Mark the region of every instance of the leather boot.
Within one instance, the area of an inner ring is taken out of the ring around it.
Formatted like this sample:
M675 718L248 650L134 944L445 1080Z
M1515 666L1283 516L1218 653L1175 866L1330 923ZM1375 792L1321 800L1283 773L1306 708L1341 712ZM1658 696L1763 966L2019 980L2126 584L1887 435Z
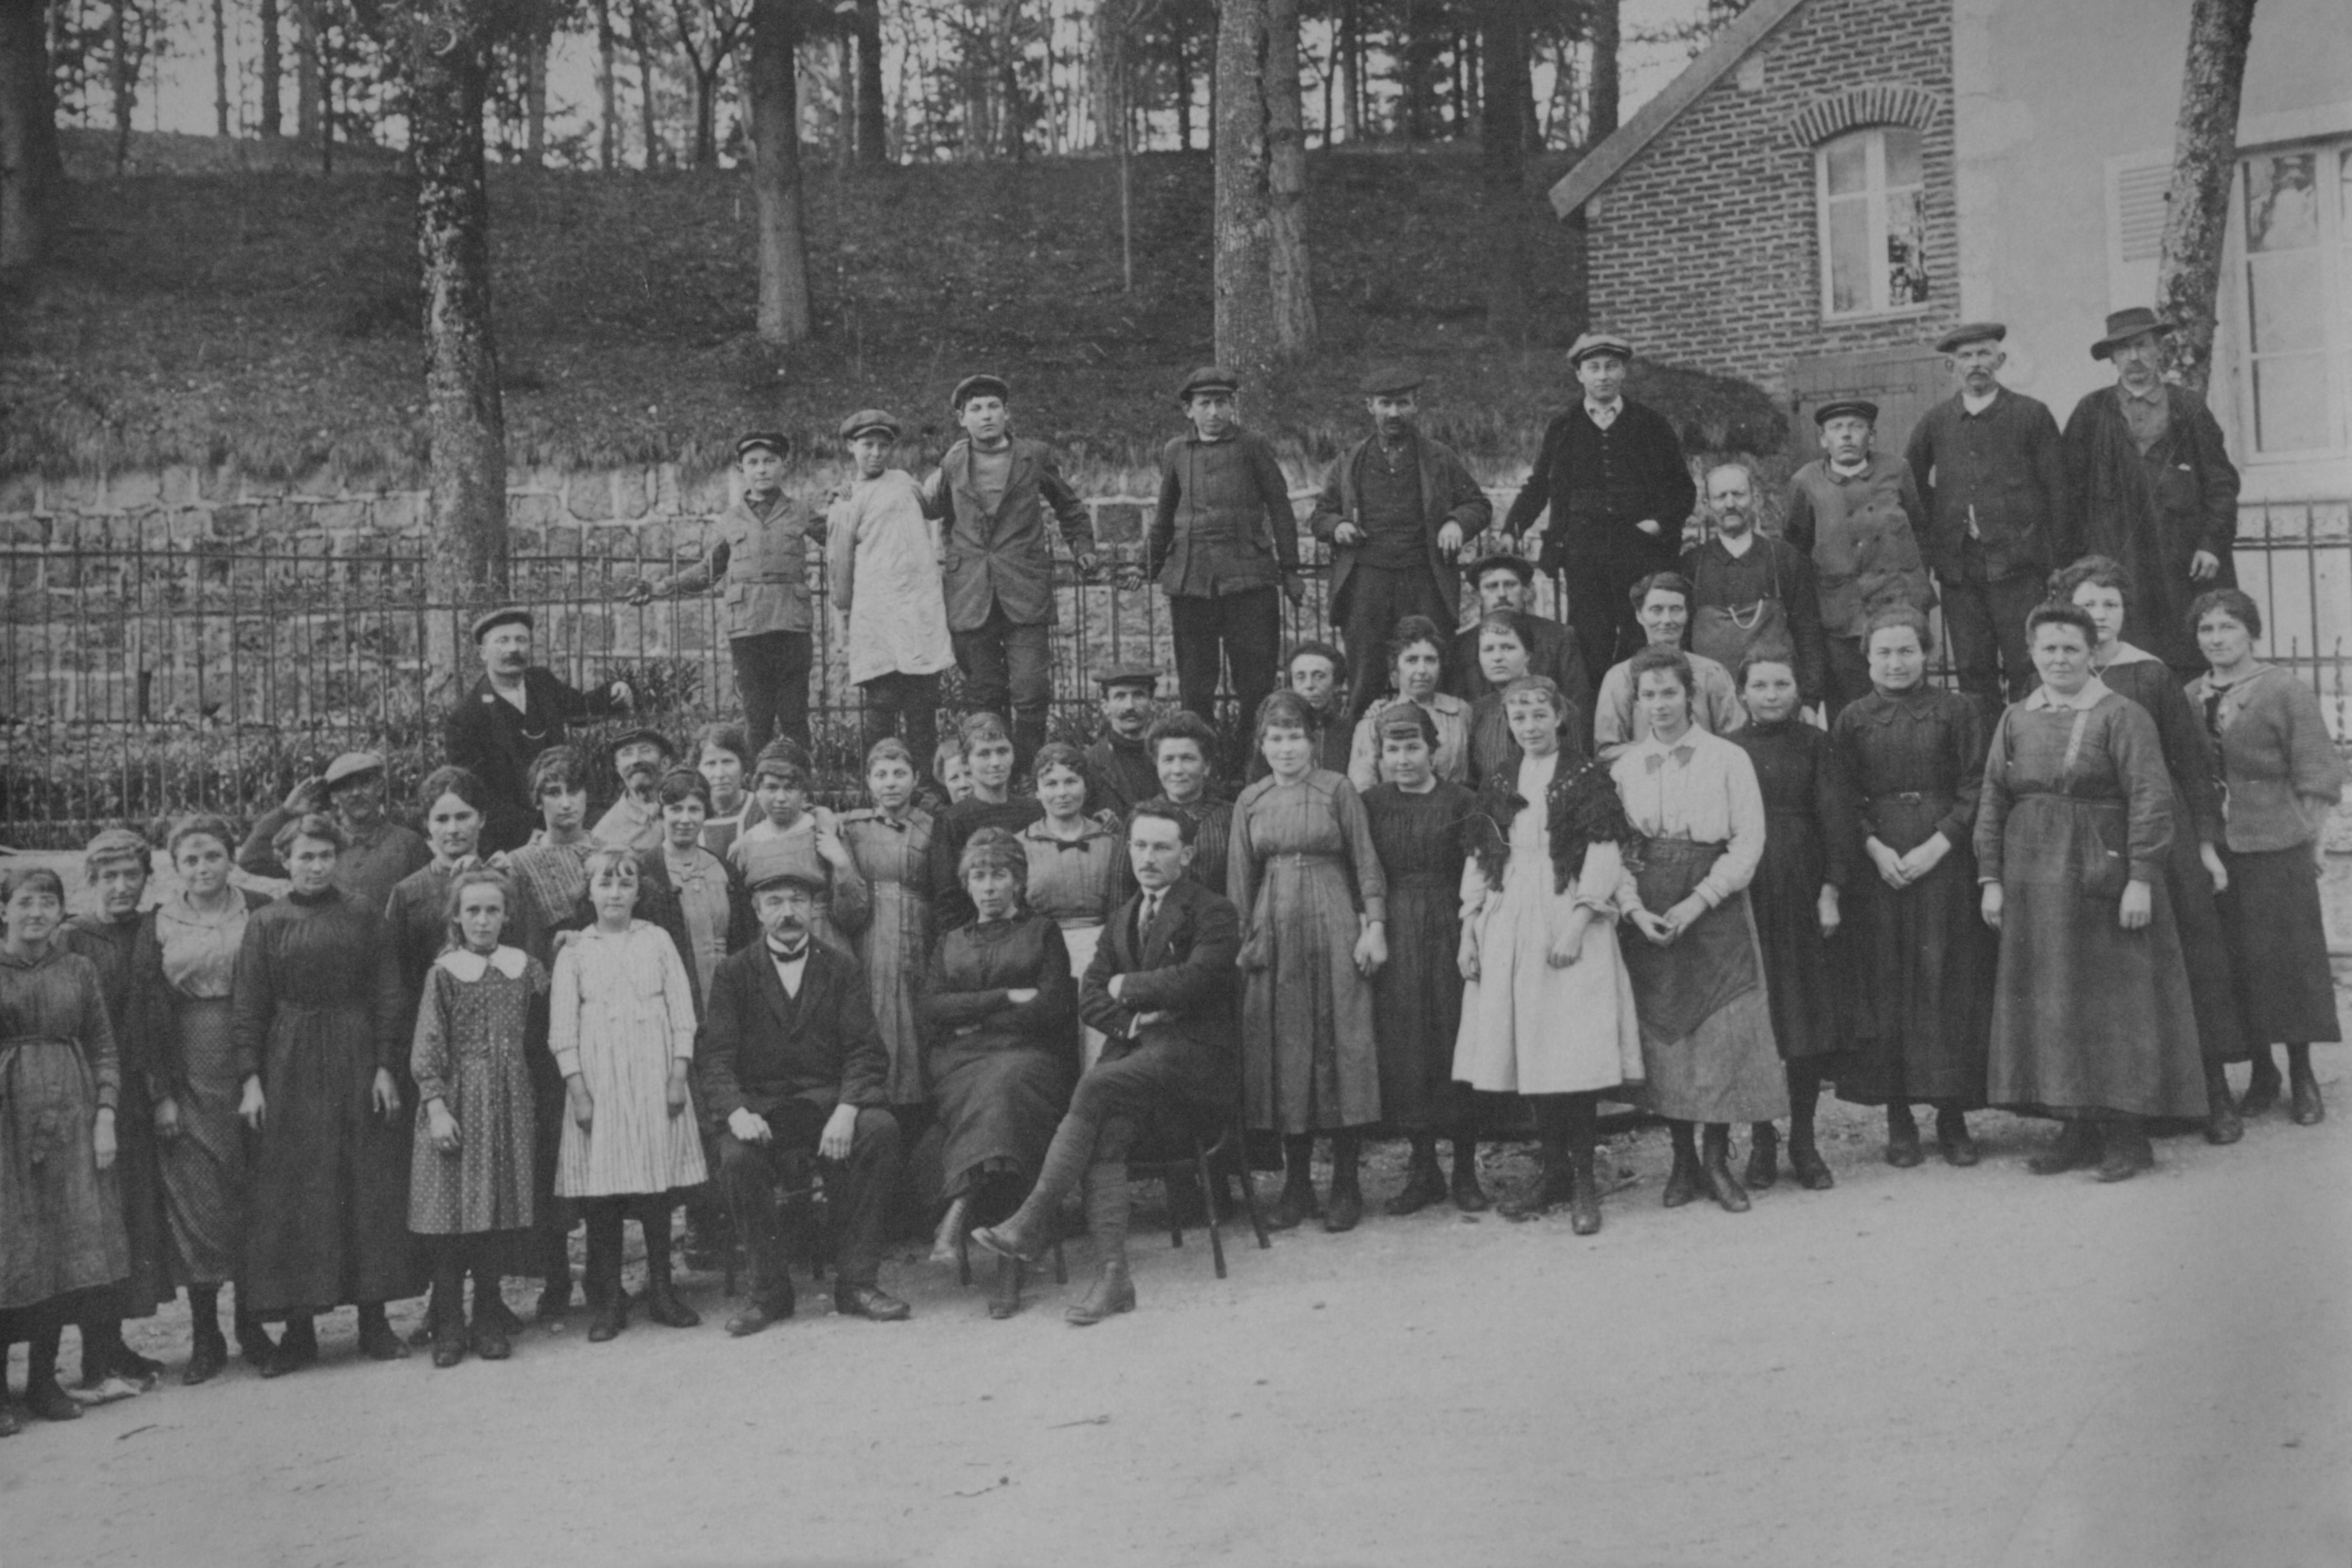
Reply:
M1557 1131L1546 1131L1539 1147L1538 1173L1533 1181L1518 1194L1502 1202L1497 1210L1507 1221L1520 1222L1535 1219L1573 1198L1572 1167L1566 1138Z
M1669 1125L1673 1152L1671 1167L1662 1192L1662 1205L1670 1208L1685 1206L1699 1195L1704 1187L1692 1123L1673 1121Z
M1810 1191L1827 1190L1834 1186L1834 1176L1818 1150L1813 1123L1809 1120L1792 1121L1787 1149L1792 1176L1798 1184Z
M1311 1175L1312 1137L1285 1137L1286 1181L1267 1224L1269 1229L1279 1230L1296 1228L1307 1219L1319 1215Z
M1897 1168L1916 1168L1924 1162L1924 1153L1916 1121L1907 1104L1891 1103L1886 1108L1887 1135L1885 1155L1887 1163Z
M2270 1046L2264 1045L2254 1048L2249 1085L2245 1094L2237 1103L2242 1119L2251 1120L2261 1117L2274 1108L2278 1101L2283 1081Z
M1572 1149L1570 1157L1570 1188L1569 1200L1572 1232L1579 1236L1591 1236L1599 1233L1602 1220L1594 1148L1590 1143Z
M427 1316L431 1334L432 1363L437 1369L454 1368L464 1360L468 1350L464 1310L464 1264L458 1238L452 1237L436 1237L434 1279Z
M1711 1122L1704 1128L1701 1174L1708 1191L1722 1208L1730 1213L1747 1213L1751 1205L1748 1196L1728 1169L1729 1129L1727 1124Z
M63 1325L51 1312L44 1312L45 1321L32 1331L28 1340L28 1357L24 1404L34 1414L49 1422L77 1419L83 1414L82 1406L68 1396L58 1380L57 1371Z
M958 1245L969 1222L971 1212L971 1197L968 1192L950 1200L935 1230L929 1261L938 1265L954 1265L958 1260Z
M560 1326L569 1312L573 1289L568 1234L551 1226L540 1237L541 1288L535 1308L536 1321L551 1327Z
M1768 1190L1777 1183L1779 1136L1777 1127L1769 1121L1752 1123L1750 1153L1744 1174L1746 1186L1757 1191Z
M1980 1152L1967 1126L1964 1111L1942 1107L1937 1113L1937 1138L1941 1156L1948 1164L1959 1168L1974 1167L1980 1162Z
M640 1209L640 1223L646 1244L647 1280L641 1299L648 1320L663 1326L684 1329L699 1326L699 1315L677 1296L674 1290L670 1209L666 1201L658 1200Z
M1328 1233L1342 1233L1354 1229L1362 1218L1363 1204L1360 1183L1360 1140L1353 1134L1338 1134L1332 1139L1332 1176L1329 1203L1322 1226Z
M201 1384L219 1373L227 1364L227 1341L220 1327L217 1313L218 1287L194 1285L187 1289L192 1333L191 1355L181 1380L184 1387Z
M1492 1201L1481 1184L1478 1174L1475 1140L1471 1138L1456 1138L1450 1184L1450 1199L1459 1213L1483 1213L1492 1207Z
M2205 1082L2209 1103L2204 1136L2210 1145L2224 1146L2240 1142L2243 1134L2243 1122L2231 1092L2224 1066L2217 1062L2208 1062L2205 1070Z
M2325 1105L2309 1058L2309 1046L2289 1045L2290 1115L2294 1124L2305 1127L2318 1124L2325 1120Z
M1015 1315L1021 1308L1024 1265L1018 1258L998 1257L995 1279L988 1308L989 1318L1001 1321Z
M386 1362L408 1358L409 1346L390 1328L384 1302L360 1302L357 1311L359 1348L369 1359ZM461 1294L457 1300L462 1310Z
M2099 1124L2086 1121L2074 1120L2063 1122L2057 1135L2044 1150L2028 1159L2027 1169L2039 1176L2055 1174L2099 1163L2104 1147Z
M1128 1167L1121 1162L1099 1162L1090 1168L1086 1180L1086 1204L1088 1231L1094 1241L1098 1261L1097 1277L1084 1298L1066 1310L1066 1321L1077 1326L1090 1326L1115 1313L1132 1310L1137 1301L1126 1254L1129 1211Z
M2140 1119L2127 1116L2109 1122L2104 1129L2105 1152L2095 1175L2102 1184L2127 1180L2154 1164L2153 1152Z
M1123 1256L1101 1261L1096 1279L1084 1298L1066 1310L1066 1321L1075 1326L1092 1326L1117 1313L1134 1310L1137 1297L1127 1260Z
M1446 1184L1437 1163L1434 1137L1417 1136L1413 1139L1406 1180L1402 1189L1384 1205L1385 1213L1392 1216L1407 1216L1445 1200Z
M308 1311L289 1312L278 1341L261 1372L263 1378L277 1378L316 1364L320 1354L313 1316Z
M1065 1198L1085 1181L1100 1130L1096 1123L1066 1114L1049 1145L1034 1186L1012 1217L999 1225L974 1228L971 1240L992 1254L1016 1258L1025 1262L1037 1262L1052 1241L1058 1211Z
M266 1366L276 1351L276 1344L260 1319L241 1305L235 1309L233 1316L234 1333L241 1356L249 1366L258 1369Z
M608 1342L627 1327L627 1299L622 1284L622 1208L619 1200L595 1200L586 1218L587 1249L585 1286L592 1314L587 1337L593 1342Z

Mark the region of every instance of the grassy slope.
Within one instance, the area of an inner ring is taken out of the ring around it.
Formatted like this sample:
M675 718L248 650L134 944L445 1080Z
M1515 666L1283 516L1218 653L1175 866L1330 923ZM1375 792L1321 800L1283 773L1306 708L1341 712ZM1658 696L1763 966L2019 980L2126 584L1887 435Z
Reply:
M1177 421L1169 392L1209 352L1211 179L1204 154L1137 161L1137 287L1120 290L1115 169L1098 161L919 167L859 181L813 169L808 197L818 342L780 360L749 332L754 289L748 181L739 174L598 176L499 171L492 175L495 294L512 460L552 466L671 458L705 469L741 426L779 423L823 451L847 409L875 403L897 410L936 452L947 434L946 394L961 373L991 367L1014 378L1023 427L1061 442L1080 476L1097 480L1148 467ZM71 233L56 267L8 301L0 326L0 473L234 461L258 474L414 475L423 452L409 185L396 174L135 175L76 184ZM1492 469L1522 462L1570 384L1556 351L1582 323L1580 258L1574 236L1528 202L1541 289L1539 348L1509 353L1485 335L1475 161L1462 153L1313 154L1310 227L1323 352L1251 406L1251 418L1310 463L1360 428L1353 380L1370 362L1408 356L1434 374L1430 426ZM1705 449L1775 447L1779 416L1752 388L1643 366L1633 391L1668 409Z

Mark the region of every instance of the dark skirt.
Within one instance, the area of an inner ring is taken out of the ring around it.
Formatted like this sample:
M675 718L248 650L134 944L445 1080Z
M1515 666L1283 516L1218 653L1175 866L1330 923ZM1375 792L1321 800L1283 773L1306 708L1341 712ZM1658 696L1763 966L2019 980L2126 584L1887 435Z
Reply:
M70 1040L33 1037L0 1041L0 1309L37 1309L69 1297L76 1311L96 1308L126 1278L129 1267L116 1173L97 1167L94 1145L97 1085L80 1049Z
M177 998L171 1020L187 1079L175 1091L180 1133L161 1150L161 1173L169 1222L174 1279L179 1284L218 1285L234 1279L242 1241L247 1181L247 1133L237 1111L242 1089L234 1059L230 998Z
M958 1050L951 1044L932 1055L933 1094L942 1134L943 1195L950 1199L968 1192L983 1173L997 1170L1017 1174L1024 1189L1033 1182L1076 1085L1071 1065L1060 1055L1039 1048Z
M1461 934L1459 879L1423 875L1395 879L1389 884L1387 912L1388 962L1375 978L1374 1035L1378 1052L1381 1105L1386 1124L1412 1132L1452 1126L1458 1111L1451 1071L1465 996L1458 959Z
M1628 922L1620 943L1634 995L1646 1079L1638 1100L1657 1114L1671 1120L1710 1123L1770 1121L1789 1114L1786 1081L1772 1035L1760 948L1748 897L1744 889L1695 921L1671 945L1656 947ZM1643 906L1661 915L1691 893L1723 852L1723 845L1654 838L1645 845L1637 880Z
M1887 887L1865 857L1844 904L1841 939L1849 1046L1837 1071L1837 1097L1862 1105L1927 1101L1962 1110L1983 1107L1995 952L1993 934L1982 924L1974 855L1965 842L1955 847L1926 879L1900 890ZM1949 796L1922 795L1915 798L1882 797L1874 803L1881 840L1901 854L1929 839L1951 803Z
M2039 794L2021 796L2008 818L2004 848L2004 905L1988 1079L1990 1102L2025 1114L2095 1118L2105 1114L2202 1119L2208 1110L2203 1068L2168 887L2160 877L2151 885L2152 919L2141 931L2125 931L2117 921L2122 876L2086 888L2081 868L2095 867L2126 834L2122 803Z
M159 1303L171 1301L176 1290L171 1269L171 1251L152 1107L144 1084L134 1072L121 1084L116 1121L118 1149L114 1173L121 1202L130 1271L107 1310L132 1320L152 1317Z
M265 1125L252 1165L239 1294L241 1304L259 1313L326 1310L343 1303L382 1301L417 1294L424 1285L407 1228L407 1192L412 1138L407 1119L381 1117L372 1104L373 1027L364 1005L307 1007L279 1003L264 1049Z
M2203 1059L2214 1063L2245 1060L2249 1056L2231 944L2186 807L2177 791L2174 796L2174 838L2165 861L2165 882L2174 915Z
M2309 844L2273 851L2223 852L2231 887L2217 901L2235 980L2246 1045L2266 1049L2273 1043L2335 1042L2342 1039L2318 889L2318 870Z
M1748 892L1764 960L1769 1005L1780 1058L1826 1068L1846 1043L1840 1003L1831 974L1831 944L1822 934L1818 914L1823 858L1811 812L1770 812L1765 850Z

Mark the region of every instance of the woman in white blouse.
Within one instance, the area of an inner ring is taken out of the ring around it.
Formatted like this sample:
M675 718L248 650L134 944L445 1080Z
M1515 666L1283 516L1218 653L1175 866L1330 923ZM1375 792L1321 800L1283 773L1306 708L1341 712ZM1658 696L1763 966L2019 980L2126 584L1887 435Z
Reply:
M1617 755L1611 769L1633 826L1647 836L1627 917L1636 928L1622 942L1636 1000L1650 1102L1670 1123L1675 1153L1663 1203L1678 1207L1705 1192L1730 1212L1745 1212L1749 1201L1727 1166L1729 1123L1770 1121L1788 1113L1787 1091L1771 1028L1759 938L1746 891L1762 856L1767 819L1752 763L1743 749L1694 726L1691 662L1679 649L1654 645L1635 654L1628 671L1648 733ZM1705 1124L1703 1154L1694 1135L1696 1125Z

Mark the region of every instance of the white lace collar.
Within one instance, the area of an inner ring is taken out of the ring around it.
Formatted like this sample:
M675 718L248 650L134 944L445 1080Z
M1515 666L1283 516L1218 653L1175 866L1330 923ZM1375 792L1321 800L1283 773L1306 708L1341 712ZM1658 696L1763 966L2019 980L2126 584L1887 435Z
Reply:
M495 966L502 975L510 980L521 978L529 961L528 954L519 948L501 945L492 954L484 955L469 949L458 948L444 952L436 962L457 979L469 984L481 981L488 968Z

